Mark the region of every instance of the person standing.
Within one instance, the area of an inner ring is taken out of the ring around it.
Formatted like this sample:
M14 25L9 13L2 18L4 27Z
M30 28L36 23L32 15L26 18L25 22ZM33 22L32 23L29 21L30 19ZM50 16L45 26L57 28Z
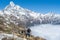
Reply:
M30 37L31 35L31 29L29 27L26 31L26 37Z

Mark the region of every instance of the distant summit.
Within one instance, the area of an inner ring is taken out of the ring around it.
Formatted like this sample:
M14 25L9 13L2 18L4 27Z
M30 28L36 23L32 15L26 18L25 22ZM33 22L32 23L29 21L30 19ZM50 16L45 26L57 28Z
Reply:
M10 3L11 6L14 6L15 5L12 0Z
M0 15L1 13L0 17L1 15L3 17L3 21L4 19L7 25L7 22L9 24L10 23L14 23L16 25L20 25L18 26L22 25L27 26L31 26L41 24L60 24L60 14L56 14L52 13L45 14L37 13L27 9L23 8L18 5L15 5L11 0L10 4L5 7L5 9L0 11Z

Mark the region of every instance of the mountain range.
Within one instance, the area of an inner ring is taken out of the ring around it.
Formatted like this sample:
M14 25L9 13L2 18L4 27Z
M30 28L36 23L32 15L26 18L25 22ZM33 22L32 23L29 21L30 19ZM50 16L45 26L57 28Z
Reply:
M42 24L60 24L60 14L55 14L51 12L45 14L39 13L29 10L25 8L23 8L20 6L15 4L11 1L9 5L7 5L4 9L0 11L0 24L3 23L1 24L8 25L13 23L14 25L21 26L27 26L25 27L32 26Z

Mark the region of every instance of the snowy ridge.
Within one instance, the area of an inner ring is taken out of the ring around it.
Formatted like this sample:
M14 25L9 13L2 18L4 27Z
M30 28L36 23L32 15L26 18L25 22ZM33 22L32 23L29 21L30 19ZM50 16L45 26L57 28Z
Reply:
M30 10L26 9L23 8L18 5L15 5L11 0L10 4L5 7L5 9L0 11L0 15L1 13L0 17L1 15L3 17L6 22L6 23L10 23L11 22L17 25L21 25L20 24L25 26L29 26L39 24L45 24L49 23L54 24L60 24L60 14L49 13L47 14L36 13Z

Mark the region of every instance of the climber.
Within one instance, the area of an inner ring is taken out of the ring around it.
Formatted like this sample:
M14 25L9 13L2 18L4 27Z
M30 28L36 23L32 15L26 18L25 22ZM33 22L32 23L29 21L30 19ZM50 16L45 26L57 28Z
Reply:
M29 28L27 28L26 33L26 38L27 36L30 37L31 33L31 29Z

